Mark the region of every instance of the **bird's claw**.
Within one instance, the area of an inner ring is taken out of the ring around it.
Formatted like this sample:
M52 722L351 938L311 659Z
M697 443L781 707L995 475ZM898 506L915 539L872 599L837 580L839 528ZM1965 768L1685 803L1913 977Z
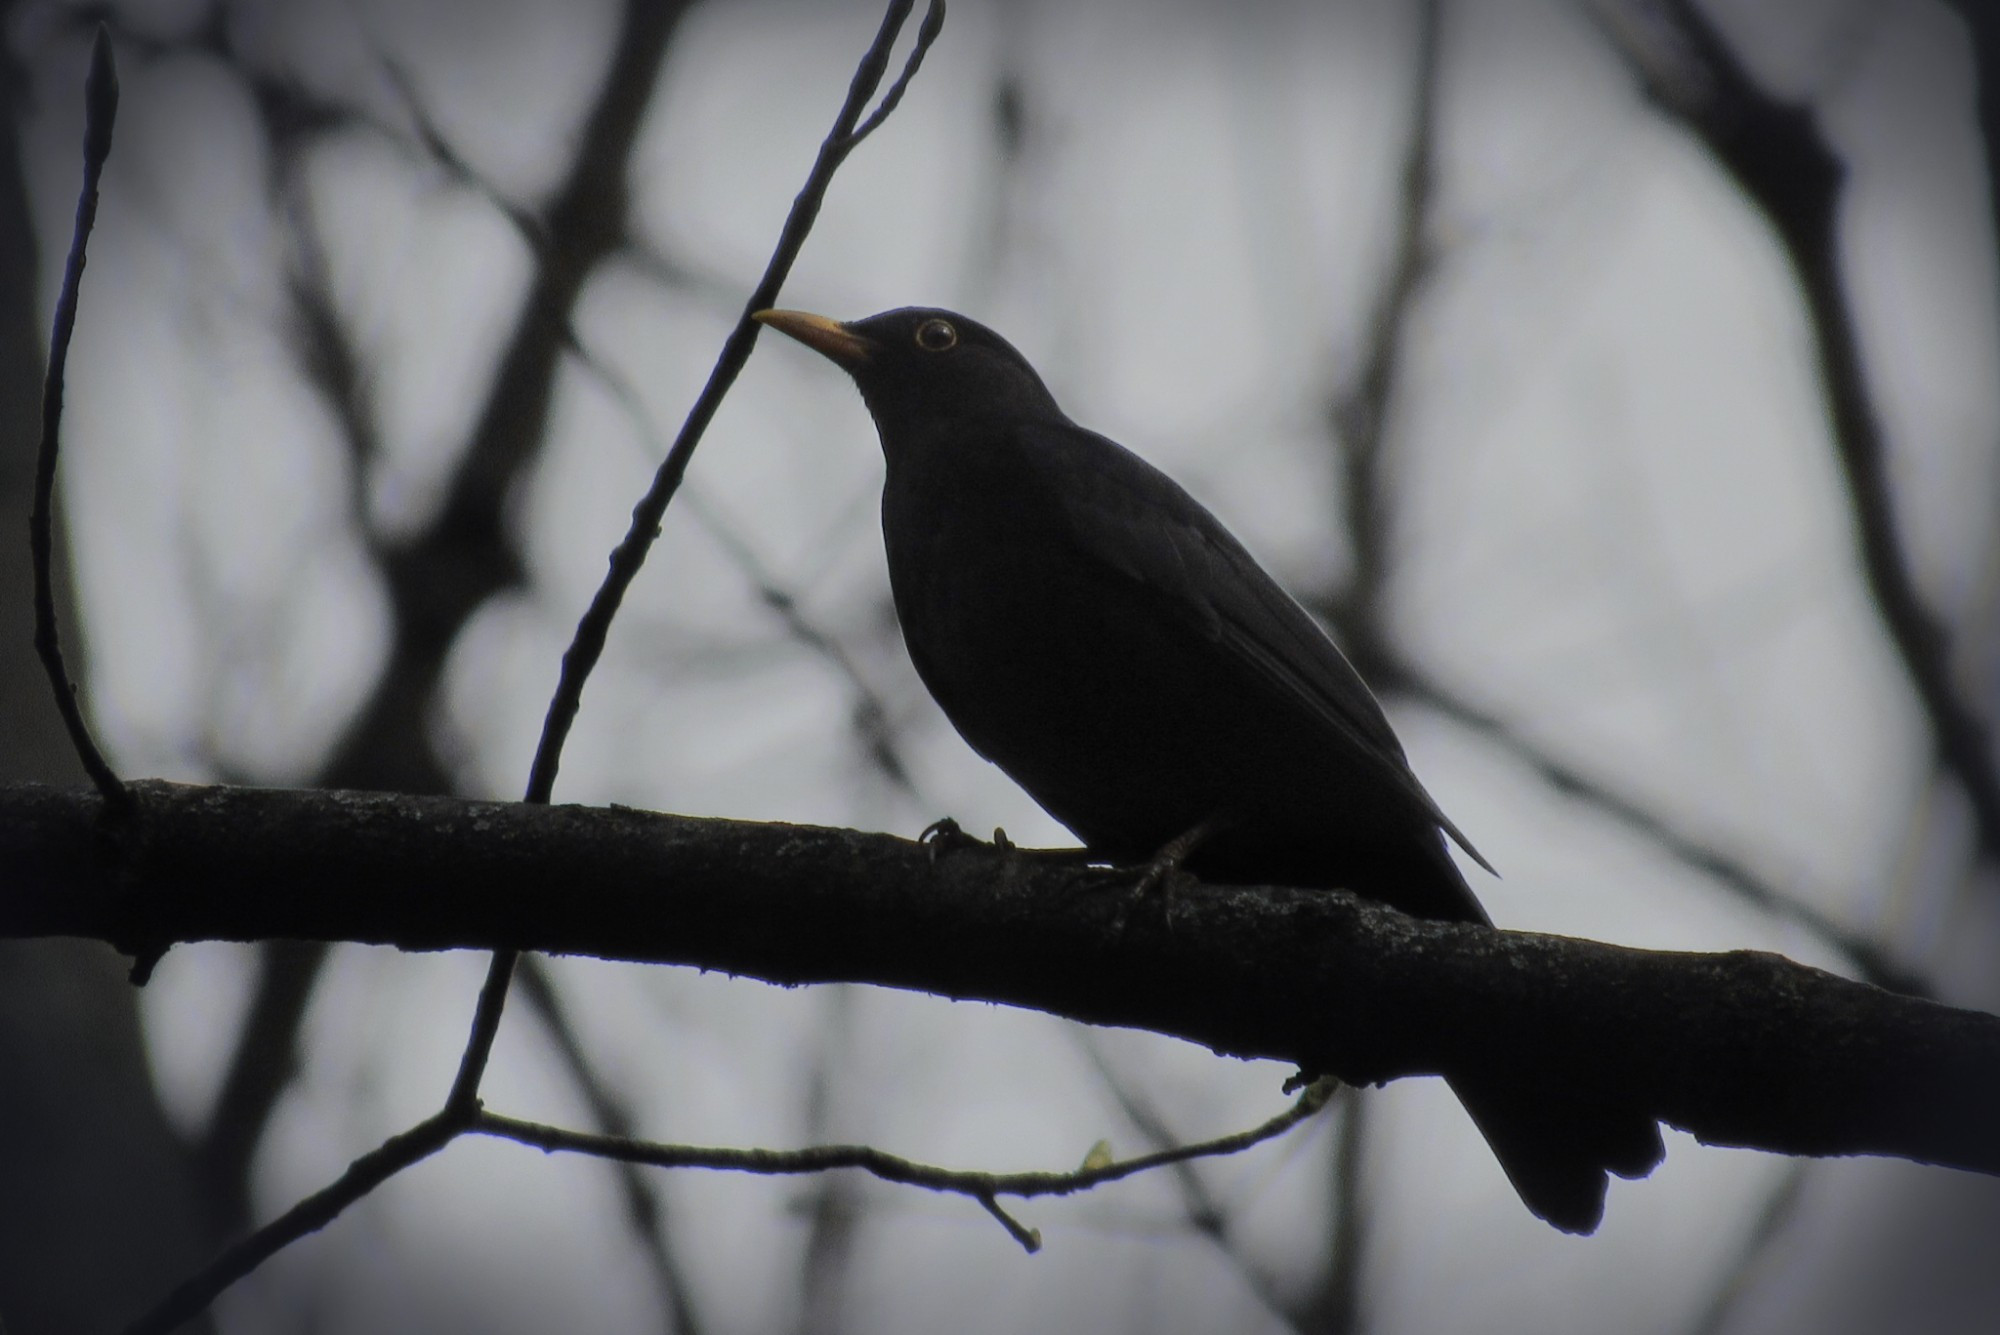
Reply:
M1157 856L1138 870L1139 874L1132 885L1131 896L1135 901L1144 900L1156 891L1167 894L1171 891L1170 877L1179 871L1178 861Z
M947 816L930 823L918 836L918 842L927 849L932 863L949 854L970 849L987 847L985 843L964 830L954 818ZM1004 831L996 828L994 846L1005 852L1014 846L1006 839Z
M1131 892L1131 903L1138 904L1157 890L1161 893L1164 922L1171 929L1173 913L1172 877L1180 873L1184 861L1216 832L1221 823L1212 819L1204 819L1163 845L1143 868Z
M1171 930L1173 926L1174 884L1172 878L1179 874L1178 864L1157 858L1146 865L1133 885L1128 897L1128 909L1144 902L1157 893L1160 901L1163 923Z

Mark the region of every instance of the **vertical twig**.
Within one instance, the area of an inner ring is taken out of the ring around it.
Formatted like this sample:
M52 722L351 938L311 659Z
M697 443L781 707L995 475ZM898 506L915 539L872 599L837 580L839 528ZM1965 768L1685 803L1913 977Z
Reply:
M560 678L548 709L524 800L548 802L564 745L579 708L584 684L603 652L611 623L648 552L695 449L724 396L746 363L760 327L749 318L751 313L774 304L820 208L834 170L900 99L941 27L945 8L943 0L932 0L903 71L882 100L882 109L857 129L859 118L886 71L890 47L912 8L913 0L893 0L873 45L856 72L833 132L823 141L807 184L797 195L765 273L745 305L717 363L644 496L634 509L632 524L612 554L608 573L581 620L563 657Z
M399 143L400 133L329 96L307 92L292 78L263 69L224 27L189 40L229 67L243 81L272 150L271 203L295 216L297 250L289 282L297 364L341 427L348 455L352 519L385 590L392 633L386 657L312 780L315 786L442 794L452 789L452 768L427 725L443 687L447 652L479 608L523 579L523 564L504 519L506 498L548 434L554 382L571 335L568 318L591 275L621 243L625 227L628 165L685 5L684 0L624 0L607 63L557 183L532 213L472 173L428 115L412 82L386 53L380 58L415 128L418 148L479 194L518 229L534 262L513 321L471 420L467 441L429 521L410 535L387 536L369 519L366 500L382 449L361 352L342 323L306 196L311 151L328 137L366 126ZM267 942L259 949L253 994L206 1135L207 1187L232 1231L249 1220L249 1174L276 1103L302 1064L299 1034L331 949L323 942Z
M889 52L914 2L895 0L851 81L848 95L789 214L773 257L651 488L635 510L632 529L613 554L612 567L565 654L562 675L538 751L526 801L548 802L563 742L576 711L584 681L602 651L611 618L642 561L697 442L747 358L758 327L748 319L749 312L770 305L808 235L834 171L881 119L879 114L855 129L886 72ZM440 1111L356 1160L342 1177L227 1249L128 1328L128 1335L167 1331L205 1310L215 1297L293 1241L323 1227L381 1183L480 1124L478 1087L490 1056L519 951L503 950L494 954L452 1089ZM943 20L944 2L933 0L904 69L882 101L892 108L916 73Z
M131 794L110 767L91 736L61 653L52 579L52 501L56 473L66 359L74 328L88 236L94 225L101 173L110 149L119 91L109 32L101 23L96 31L85 89L86 117L83 176L70 246L56 308L43 396L43 429L37 461L34 502L30 520L30 542L35 581L35 648L50 678L58 709L82 765L105 800L107 817L121 818L131 812Z
M634 509L631 526L610 557L608 573L579 623L563 658L558 683L547 712L523 800L543 804L550 800L564 745L580 707L583 687L603 652L611 624L654 541L694 451L727 392L747 362L759 328L749 315L773 304L813 224L835 170L901 98L940 29L945 9L944 0L933 0L902 72L883 98L877 113L862 124L859 119L886 71L890 49L913 5L913 0L893 0L874 41L857 70L834 129L822 143L806 185L795 198L777 248L647 493ZM494 1040L516 958L515 952L501 951L492 960L449 1104L470 1112Z
M903 755L894 735L895 721L887 699L871 683L834 633L815 623L802 608L798 594L785 586L745 539L694 492L681 501L684 508L752 585L760 602L780 620L794 641L823 660L846 682L855 700L850 720L859 745L888 782L912 798L921 799L913 772ZM572 354L610 393L649 447L659 446L659 434L631 378L577 342Z

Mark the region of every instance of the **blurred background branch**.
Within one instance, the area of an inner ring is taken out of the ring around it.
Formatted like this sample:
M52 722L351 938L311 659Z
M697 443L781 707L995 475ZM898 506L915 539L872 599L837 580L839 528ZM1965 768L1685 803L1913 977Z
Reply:
M965 308L1021 343L1071 411L1180 475L1332 623L1396 715L1420 774L1508 877L1479 889L1501 923L1673 948L1771 947L1903 990L1994 1008L1992 721L2000 710L2000 419L1994 310L1995 25L1980 5L1573 3L1046 7L966 1L880 155L854 165L797 277L798 304L849 316L917 300ZM65 644L115 766L184 779L514 793L560 645L703 360L729 322L809 146L794 104L838 95L822 52L877 15L776 5L72 6L12 0L0 54L0 410L26 424L73 180L80 44L99 17L118 35L131 131L113 162L73 372L64 492L84 614ZM1445 1108L1406 1082L1353 1103L1278 1170L1257 1157L1134 1189L1136 1230L1051 1205L1037 1224L1074 1234L1021 1272L992 1233L830 1182L784 1192L640 1179L447 1155L419 1191L364 1205L356 1235L425 1239L388 1257L330 1234L238 1292L225 1329L589 1328L1152 1329L1570 1328L1814 1330L1983 1329L2000 1201L1912 1169L1825 1162L1802 1180L1684 1144L1583 1253L1538 1237ZM106 1324L135 1303L73 1263L86 1236L145 1294L233 1220L269 1213L427 1106L471 981L453 964L293 945L175 950L140 1007L113 959L75 942L0 950L1 1014L71 1018L1 1032L0 1144L41 1148L0 1163L0 1316L17 1328ZM1035 843L1066 838L950 735L903 661L881 574L867 417L835 380L757 362L725 413L598 676L564 772L574 799L913 831L945 813ZM1047 1022L858 991L802 996L656 971L561 967L522 983L542 1022L501 1036L494 1077L536 1117L681 1140L898 1142L941 1161L1069 1161L1144 1106L1157 1129L1237 1126L1282 1074L1131 1035L1103 1035L1110 1082ZM4 652L10 777L75 778L38 688L15 675ZM494 1236L502 1188L564 1222Z

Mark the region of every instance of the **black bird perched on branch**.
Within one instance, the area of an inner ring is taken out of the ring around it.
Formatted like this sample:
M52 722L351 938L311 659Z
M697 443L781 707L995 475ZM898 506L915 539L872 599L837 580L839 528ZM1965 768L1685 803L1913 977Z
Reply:
M1142 863L1171 848L1192 872L1217 882L1343 888L1424 918L1489 923L1444 845L1447 832L1480 865L1490 868L1421 786L1376 699L1319 625L1267 575L1222 524L1172 480L1119 445L1068 420L1027 360L993 331L950 311L908 307L847 324L797 311L763 310L755 318L818 350L852 375L877 426L887 463L882 516L893 595L907 647L923 681L970 746L1007 772L1095 854L1119 863ZM1509 1081L1453 1084L1529 1209L1564 1230L1590 1232L1601 1218L1606 1170L1643 1176L1663 1153L1651 1119L1563 1105Z

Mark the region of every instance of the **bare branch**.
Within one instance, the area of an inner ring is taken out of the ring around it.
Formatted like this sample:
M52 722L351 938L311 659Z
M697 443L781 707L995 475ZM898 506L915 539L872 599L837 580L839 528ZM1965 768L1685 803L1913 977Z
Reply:
M1865 370L1855 313L1841 270L1838 227L1845 166L1822 134L1811 106L1779 100L1760 87L1711 22L1691 0L1663 0L1644 9L1653 26L1643 25L1613 0L1599 0L1589 8L1654 103L1696 135L1768 219L1800 283L1827 405L1832 443L1847 484L1865 581L1927 718L1937 752L1969 798L1985 856L2000 859L2000 768L1991 727L1960 690L1955 680L1950 635L1923 595L1902 546L1887 470L1888 445Z
M1090 1023L1148 1028L1234 1056L1279 1059L1359 1085L1424 1073L1546 1090L1552 1102L1643 1112L1711 1142L1800 1155L1886 1154L1983 1172L2000 1170L2000 1018L1890 993L1760 952L1674 953L1412 918L1340 892L1179 884L1169 922L1156 904L1134 903L1122 874L1006 850L960 846L944 852L887 835L607 810L374 794L186 787L149 781L135 787L147 813L141 839L123 856L98 832L96 796L27 786L0 788L0 861L13 875L0 907L0 936L75 935L118 942L286 938L357 941L411 948L532 949L725 970L778 983L862 982L1044 1010Z
M1237 1153L1283 1134L1319 1111L1335 1085L1323 1079L1310 1086L1289 1109L1255 1127L1218 1138L1067 1172L992 1172L950 1169L920 1163L867 1146L829 1145L790 1151L674 1145L581 1133L483 1111L469 1128L473 1133L497 1136L550 1151L566 1151L668 1168L691 1167L769 1175L796 1175L857 1168L884 1181L973 1198L994 1215L1029 1252L1040 1249L1040 1234L1017 1223L996 1204L999 1195L1029 1198L1071 1195L1152 1170L1197 1159Z
M1273 1318L1302 1333L1310 1328L1300 1323L1284 1302L1276 1279L1246 1254L1234 1233L1229 1213L1192 1162L1177 1163L1172 1178L1180 1196L1187 1227L1211 1243L1249 1291ZM1155 1149L1173 1146L1178 1140L1161 1108L1123 1077L1113 1065L1092 1030L1075 1030L1085 1055L1126 1118ZM1329 1099L1344 1090L1337 1085L1327 1092Z
M643 564L700 439L748 359L759 329L750 313L772 305L812 227L835 172L862 137L853 129L884 75L890 49L910 11L912 0L893 0L875 38L857 68L844 103L787 218L774 253L648 491L635 508L631 526L611 556L607 573L563 655L558 683L549 705L524 796L529 803L549 802L566 738L580 708L583 687L600 657L622 600ZM470 1106L494 1042L515 960L512 950L497 951L482 991L448 1107ZM921 35L890 97L896 99L917 70L929 43ZM930 30L943 21L943 0L934 0L923 26Z
M635 508L631 527L611 556L610 570L582 618L564 655L561 677L548 709L526 793L529 801L549 800L563 747L578 710L585 682L603 652L611 624L656 535L696 447L724 397L748 359L760 328L749 315L773 304L813 225L835 171L859 141L854 128L885 73L889 51L912 6L912 0L893 0L875 39L860 63L832 130L822 142L807 182L796 197L764 274L747 300L714 368L656 474L651 487ZM897 87L914 75L928 44L920 39ZM934 0L924 27L942 22L943 4Z
M1027 1228L1016 1220L989 1194L981 1194L976 1197L980 1205L1027 1251L1032 1254L1040 1249L1041 1239L1039 1230Z
M80 762L104 798L107 818L121 820L131 815L131 798L126 788L104 758L91 735L62 656L53 583L53 491L56 476L66 362L75 323L88 237L94 225L101 173L109 154L119 92L108 29L98 24L85 91L86 115L83 174L70 248L58 296L44 383L42 436L36 466L34 503L30 518L30 543L34 570L35 646L49 677L58 710Z
M298 1202L280 1217L224 1251L215 1260L180 1285L158 1305L127 1328L127 1335L162 1335L203 1312L218 1295L292 1242L326 1226L347 1208L394 1175L441 1150L464 1129L463 1116L444 1111L385 1141L380 1147L355 1160L337 1181Z
M868 119L846 137L845 149L850 150L875 131L899 105L931 46L940 33L945 15L944 0L931 0L903 69ZM900 29L909 9L906 5L896 19L896 30Z
M850 719L860 747L890 783L913 798L919 797L914 776L896 740L894 718L886 699L871 683L839 639L808 616L793 593L784 586L745 539L692 490L682 500L683 508L720 548L753 587L760 602L779 619L795 642L820 658L846 681L855 703ZM581 365L593 374L618 403L637 432L649 443L657 443L659 434L638 390L622 371L577 342L572 350Z
M386 582L395 633L386 664L315 779L322 784L449 792L452 778L428 728L448 653L460 630L493 595L519 581L521 565L502 516L506 498L545 440L550 388L570 336L569 314L587 277L623 238L626 163L641 127L681 7L641 1L626 5L612 60L585 121L573 160L543 214L530 215L481 182L428 118L403 70L385 55L390 82L405 97L420 149L481 193L527 237L538 264L438 514L418 534L399 542L370 544ZM217 23L198 38L247 82L299 218L297 267L289 282L302 370L344 428L353 463L350 502L359 528L368 531L365 497L369 464L379 451L359 361L332 303L307 211L296 200L304 150L330 130L363 127L401 145L406 137L361 111L321 98L290 79L265 72L233 45L230 25ZM202 1148L212 1194L225 1217L243 1217L248 1211L248 1171L275 1100L298 1065L297 1034L326 958L321 947L302 944L263 952L249 1017Z
M565 313L588 271L622 236L622 187L622 160L652 87L650 75L680 9L634 2L626 19L649 30L645 41L628 34L618 43L606 91L583 137L583 152L551 210L550 228L571 232L575 245L558 255L546 249L515 340L496 374L496 388L437 522L421 549L387 553L392 592L422 587L418 607L431 634L411 637L409 618L399 615L398 650L440 650L438 593L414 573L441 554L448 559L495 533L504 479L518 470L543 417L554 352L570 343ZM885 73L889 49L911 7L910 0L896 0L851 83L848 97L792 210L770 264L644 501L568 651L529 782L529 802L547 803L565 736L624 591L635 577L699 438L750 352L756 331L748 312L769 305L809 232L832 174L860 139L853 128ZM478 1092L519 955L516 947L500 943L491 962L452 1087L441 1112L360 1159L341 1180L248 1237L175 1292L139 1328L164 1329L200 1311L218 1293L302 1233L316 1229L388 1177L444 1144L479 1114ZM942 3L935 3L902 75L867 130L879 123L914 75L943 15ZM399 700L420 705L430 691L412 691L391 667L364 718L372 718L392 686ZM456 580L451 595L475 603L493 589L491 568L483 577ZM148 959L156 957L153 937L133 932L123 936ZM356 753L351 732L342 757ZM107 808L123 795L106 791Z

